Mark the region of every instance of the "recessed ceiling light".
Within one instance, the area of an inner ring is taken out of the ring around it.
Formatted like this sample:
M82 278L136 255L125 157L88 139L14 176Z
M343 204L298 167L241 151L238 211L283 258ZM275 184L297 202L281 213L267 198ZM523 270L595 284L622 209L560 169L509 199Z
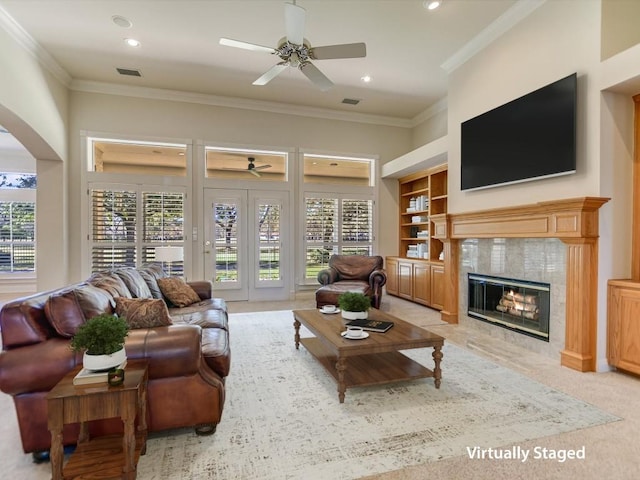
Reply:
M372 77L368 75L363 75L365 76L361 77L361 81L365 82L363 83L368 83L372 81Z
M429 10L434 10L438 8L441 4L442 2L438 0L426 0L423 2L423 6Z
M137 40L132 38L125 38L124 40L126 44L132 47L138 47L142 44Z
M113 17L112 15L112 21L117 25L123 28L131 28L133 23L126 18L122 16L118 15L114 15Z

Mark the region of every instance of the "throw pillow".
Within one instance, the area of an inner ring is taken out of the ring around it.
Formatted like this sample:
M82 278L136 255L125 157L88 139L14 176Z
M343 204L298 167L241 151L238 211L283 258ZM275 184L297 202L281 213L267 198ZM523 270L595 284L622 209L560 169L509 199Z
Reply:
M167 307L163 300L155 299L130 299L122 297L115 298L116 306L116 314L120 317L124 317L130 329L150 328L171 325L172 321L169 315Z
M193 288L184 282L186 281L179 277L166 277L157 280L158 285L164 296L173 304L178 307L184 307L200 301L200 298Z

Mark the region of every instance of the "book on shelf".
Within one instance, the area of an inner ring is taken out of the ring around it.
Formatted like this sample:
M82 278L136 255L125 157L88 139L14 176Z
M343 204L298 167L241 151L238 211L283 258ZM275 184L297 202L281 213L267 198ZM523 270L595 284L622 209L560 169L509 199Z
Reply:
M355 319L357 320L352 320L346 323L347 326L355 326L360 327L364 330L376 332L383 333L389 330L394 324L393 322L368 319Z
M102 382L107 383L109 370L99 371L91 370L83 368L76 375L73 380L73 385L82 385ZM118 369L124 369L126 365L127 361L126 358L121 364L113 368Z

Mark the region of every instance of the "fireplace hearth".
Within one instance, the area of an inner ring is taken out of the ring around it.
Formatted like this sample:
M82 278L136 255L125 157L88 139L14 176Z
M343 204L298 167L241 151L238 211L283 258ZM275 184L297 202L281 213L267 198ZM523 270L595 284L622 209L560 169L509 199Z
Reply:
M545 283L468 273L468 309L467 314L471 317L509 329L549 342L550 296L550 287L549 283Z

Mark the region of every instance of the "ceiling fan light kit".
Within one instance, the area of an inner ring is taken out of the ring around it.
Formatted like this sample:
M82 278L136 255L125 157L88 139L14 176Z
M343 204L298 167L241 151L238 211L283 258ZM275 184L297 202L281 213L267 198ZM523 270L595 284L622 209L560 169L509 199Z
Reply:
M323 91L327 91L333 86L333 82L322 73L310 60L320 60L356 58L366 57L366 45L362 43L342 44L317 47L312 47L309 41L304 38L304 33L306 18L306 10L294 3L285 3L285 25L286 35L278 44L277 49L222 37L219 42L222 45L254 51L265 52L277 55L282 61L278 63L253 82L253 85L263 86L268 83L289 67L297 68L313 83Z

